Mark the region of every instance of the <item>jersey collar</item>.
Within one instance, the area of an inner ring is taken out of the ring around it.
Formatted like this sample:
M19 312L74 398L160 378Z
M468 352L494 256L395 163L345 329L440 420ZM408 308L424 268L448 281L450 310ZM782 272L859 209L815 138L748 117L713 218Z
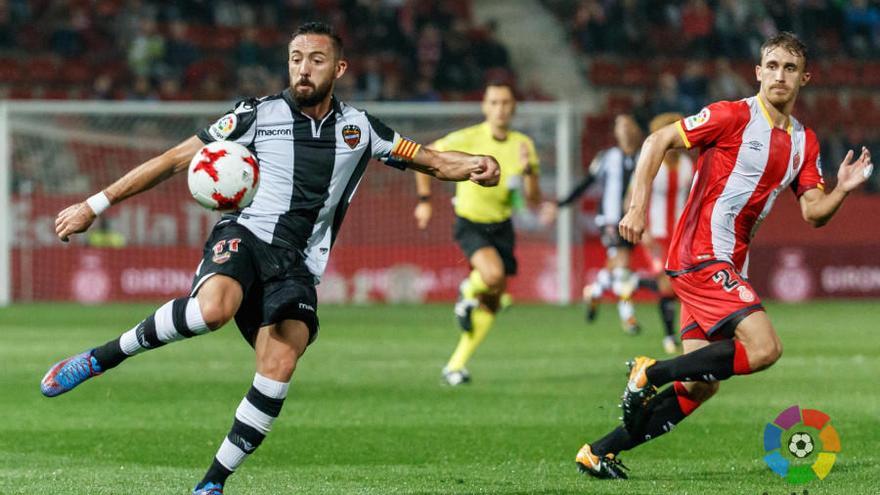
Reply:
M759 93L758 95L754 96L758 103L760 109L767 122L772 130L775 126L775 125ZM793 129L793 125L791 116L787 116L787 124L785 130L790 135Z

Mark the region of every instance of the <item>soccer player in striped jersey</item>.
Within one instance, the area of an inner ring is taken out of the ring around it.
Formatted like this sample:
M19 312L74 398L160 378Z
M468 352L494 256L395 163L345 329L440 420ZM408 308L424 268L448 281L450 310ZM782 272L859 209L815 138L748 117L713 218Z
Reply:
M636 317L631 297L638 283L638 277L630 270L633 245L619 235L618 226L624 212L624 203L637 160L643 134L634 117L629 114L620 114L615 117L614 130L616 146L603 150L594 158L585 177L563 198L555 202L546 202L542 208L542 222L549 223L556 219L558 208L570 206L595 182L601 183L602 194L595 220L601 234L601 241L606 250L606 266L599 270L594 282L585 286L583 290L583 299L586 304L586 319L589 324L596 319L599 301L606 292L611 292L618 300L618 312L623 331L631 335L638 334L641 328Z
M648 227L643 236L643 246L651 265L650 269L654 278L643 282L657 292L659 297L658 306L664 329L663 347L666 354L678 354L680 350L675 334L675 299L670 280L664 270L665 262L672 233L687 200L693 175L693 164L689 155L678 150L668 150L664 158L663 162L653 183L648 212ZM670 112L655 116L649 124L649 129L652 133L683 118L681 114Z
M687 204L673 235L666 266L674 291L680 300L684 354L661 362L641 355L630 362L631 370L622 401L623 424L597 441L584 445L575 457L580 470L599 478L625 478L617 454L668 432L718 391L720 382L735 375L745 375L768 368L782 356L782 344L746 274L749 243L778 196L790 188L800 204L803 220L817 228L830 221L849 193L862 185L874 170L869 150L863 146L858 158L849 150L839 168L835 190L825 192L818 142L815 133L791 115L799 90L809 82L806 45L792 33L783 32L767 40L761 48L761 59L755 74L760 87L757 95L734 102L724 101L711 104L698 114L669 125L652 134L644 144L634 180L631 205L620 225L621 235L633 243L640 241L644 232L651 184L668 149L698 147L700 151L696 174Z
M514 90L508 83L494 82L486 86L481 107L485 118L483 123L453 132L434 142L431 147L438 150L456 150L470 153L489 154L497 159L501 168L500 186L493 188L482 188L461 182L457 184L454 205L455 214L454 237L468 259L472 269L469 275L460 285L460 297L454 309L458 323L462 331L456 348L441 373L447 384L454 386L469 382L471 376L465 366L493 325L496 314L509 297L505 293L507 278L517 273L517 261L514 255L515 237L511 217L513 211L525 201L532 206L538 205L541 197L539 182L539 164L533 141L526 135L510 128L516 105ZM415 174L419 202L414 213L419 227L425 229L432 215L430 178L421 174Z
M340 37L325 23L306 23L295 32L288 46L289 87L278 95L242 101L217 122L168 151L140 165L93 197L62 210L56 220L56 233L64 242L73 234L86 231L106 207L147 190L186 168L194 154L206 143L219 140L235 141L249 148L259 161L261 181L252 205L223 216L210 234L189 295L168 302L133 328L105 344L54 364L42 379L41 390L48 397L58 396L122 363L127 358L184 338L204 335L233 319L256 354L256 372L249 390L234 413L234 421L204 477L192 492L198 495L221 495L227 479L264 440L287 398L290 380L301 356L318 334L316 284L320 280L349 203L372 157L401 169L410 168L443 180L469 180L484 186L494 186L499 180L499 166L493 158L458 152L439 152L427 149L393 131L373 116L333 98L334 82L347 71Z

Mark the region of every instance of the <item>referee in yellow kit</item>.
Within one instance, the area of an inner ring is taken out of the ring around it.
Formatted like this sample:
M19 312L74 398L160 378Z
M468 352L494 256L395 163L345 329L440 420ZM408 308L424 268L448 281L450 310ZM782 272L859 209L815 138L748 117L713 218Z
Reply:
M539 185L539 164L533 141L527 136L509 128L517 105L513 87L506 83L489 83L486 87L481 107L485 118L484 123L452 132L429 146L440 151L454 150L494 156L500 165L501 175L498 187L484 188L467 181L457 183L454 202L455 220L454 237L469 260L472 270L469 275L461 284L459 298L455 306L455 315L462 332L458 345L443 370L443 379L452 386L470 382L470 375L464 366L491 328L496 314L509 298L505 293L506 279L517 272L517 263L514 253L515 237L511 220L512 212L523 204L523 198L531 208L539 205L541 197ZM415 214L419 228L425 229L432 215L430 176L416 173L416 182L419 199Z

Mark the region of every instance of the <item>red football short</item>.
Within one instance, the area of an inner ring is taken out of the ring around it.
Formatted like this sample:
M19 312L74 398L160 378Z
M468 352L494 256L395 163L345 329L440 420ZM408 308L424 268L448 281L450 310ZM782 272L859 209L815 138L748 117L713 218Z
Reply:
M760 299L747 281L741 277L731 264L724 262L714 262L693 271L678 274L671 277L672 286L681 303L681 339L716 340L733 337L735 328L740 321L753 312L763 309Z

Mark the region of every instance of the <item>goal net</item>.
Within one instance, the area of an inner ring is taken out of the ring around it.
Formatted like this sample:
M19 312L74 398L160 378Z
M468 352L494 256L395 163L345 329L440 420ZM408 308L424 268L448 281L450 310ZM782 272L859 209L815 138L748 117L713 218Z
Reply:
M217 119L231 105L195 103L9 102L0 105L0 180L8 185L0 191L0 265L0 301L77 301L87 303L168 299L187 292L205 240L218 215L199 207L189 196L183 174L109 209L88 232L64 244L53 234L56 212L106 186L134 166L166 150ZM369 168L348 213L318 293L322 302L414 302L455 299L458 284L469 270L467 261L452 239L452 184L434 182L434 217L426 230L418 230L413 216L416 198L413 174L374 163ZM535 301L568 301L577 282L578 256L572 254L569 212L565 212L558 227L542 227L536 215L525 210L515 215L520 272L509 287L515 299ZM542 165L541 185L546 198L555 196L557 188L567 190L575 160L575 113L563 103L524 103L519 107L514 127L534 137ZM426 144L456 129L481 121L478 104L364 104L364 107L397 131Z

